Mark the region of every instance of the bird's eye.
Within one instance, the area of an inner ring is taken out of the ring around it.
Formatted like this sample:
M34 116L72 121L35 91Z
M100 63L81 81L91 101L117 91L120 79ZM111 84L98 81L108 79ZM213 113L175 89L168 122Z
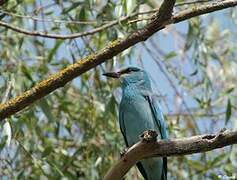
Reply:
M136 72L140 70L141 69L135 68L130 67L128 68L127 68L123 70L122 70L118 73L123 74L128 74L132 72Z
M129 73L139 71L139 69L131 68L127 68L126 73Z
M127 71L128 73L133 71L133 69L132 68L128 68Z

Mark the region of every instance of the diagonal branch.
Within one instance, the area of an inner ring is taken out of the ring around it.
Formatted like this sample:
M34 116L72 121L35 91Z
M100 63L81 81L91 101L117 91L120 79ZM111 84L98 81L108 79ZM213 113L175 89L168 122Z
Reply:
M104 180L118 180L122 178L129 170L129 169L139 161L145 158L156 157L178 156L191 154L209 151L231 145L237 144L237 132L223 131L223 130L216 134L208 134L177 139L169 140L153 141L147 142L149 141L143 139L128 149L128 150L118 162L109 170L105 176Z
M237 5L237 0L225 0L227 1L218 2L200 6L197 8L181 12L173 16L169 19L162 20L162 18L156 18L143 28L132 33L123 39L119 39L110 43L110 44L100 51L94 54L92 54L82 59L62 70L52 75L47 79L40 82L32 88L21 95L3 104L0 104L0 120L8 117L18 112L36 101L41 98L49 94L55 90L63 86L70 81L83 73L110 59L125 50L139 42L144 41L160 30L165 28L166 25L180 22L193 17L215 11L235 6Z

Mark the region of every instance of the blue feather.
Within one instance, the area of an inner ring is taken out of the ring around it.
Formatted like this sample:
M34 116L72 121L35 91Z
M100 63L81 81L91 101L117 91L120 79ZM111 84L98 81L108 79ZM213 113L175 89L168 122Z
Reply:
M126 70L122 70L121 72L129 72L124 74L120 73L120 78L122 85L122 89L123 93L122 98L119 109L119 122L121 131L125 140L126 146L131 146L139 141L139 135L143 133L144 131L149 129L156 130L159 134L162 140L168 138L165 123L164 117L159 106L159 102L157 96L153 94L150 81L148 75L145 71L141 69L136 68L130 71ZM137 165L141 173L145 179L150 180L155 180L166 179L167 175L167 158L162 158L157 157L140 161Z

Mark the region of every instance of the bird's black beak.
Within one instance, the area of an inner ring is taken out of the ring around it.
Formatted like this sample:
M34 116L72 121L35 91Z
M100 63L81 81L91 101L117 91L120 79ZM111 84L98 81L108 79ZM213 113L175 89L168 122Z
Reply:
M113 78L119 78L120 77L120 73L118 72L107 72L102 75Z

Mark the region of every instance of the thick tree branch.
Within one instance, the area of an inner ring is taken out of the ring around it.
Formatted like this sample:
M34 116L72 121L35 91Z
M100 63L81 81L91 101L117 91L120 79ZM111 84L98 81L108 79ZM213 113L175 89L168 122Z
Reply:
M110 59L114 56L139 42L144 41L155 33L164 28L167 24L177 23L196 16L223 9L237 5L237 0L227 0L221 2L204 5L197 8L181 12L175 15L170 18L166 19L159 18L160 16L155 17L149 24L142 29L136 31L132 33L123 39L119 39L111 43L106 47L97 53L96 54L92 54L83 59L79 60L74 64L71 65L57 73L52 75L47 79L39 83L31 89L27 91L21 95L3 104L0 104L0 120L10 116L23 109L39 99L47 95L57 89L63 86L70 81L83 73Z
M192 154L197 153L204 152L223 147L235 144L237 144L237 132L221 131L216 134L208 134L178 139L169 140L153 141L148 141L143 139L139 142L131 147L123 156L108 172L105 177L105 180L120 180L129 170L135 164L142 159L153 157L159 157L176 156Z

